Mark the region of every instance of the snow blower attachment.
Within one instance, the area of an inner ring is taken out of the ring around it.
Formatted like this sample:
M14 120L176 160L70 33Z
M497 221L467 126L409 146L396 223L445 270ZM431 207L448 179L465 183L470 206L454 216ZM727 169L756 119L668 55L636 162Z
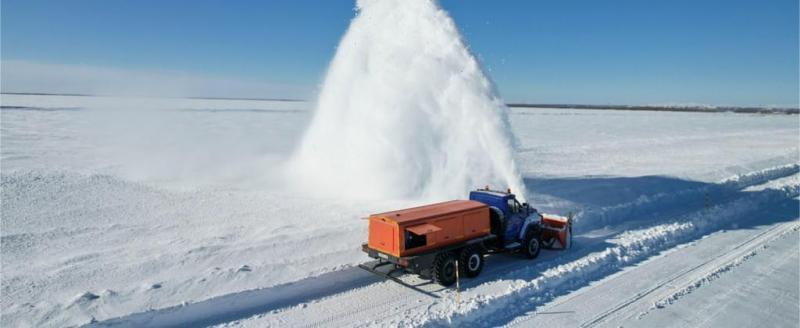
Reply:
M541 238L543 246L548 249L558 248L563 249L570 248L571 244L572 228L572 222L571 217L566 217L550 214L541 214L541 221L542 233Z
M367 243L362 244L362 250L376 260L358 266L362 269L408 286L397 277L405 273L414 273L445 286L455 283L458 276L475 277L483 270L484 255L503 252L518 253L529 259L536 259L542 247L553 248L557 243L559 248L569 248L571 232L571 219L555 215L543 215L526 203L520 203L512 192L491 190L487 187L470 192L469 200L458 200L370 215L369 220L369 235Z

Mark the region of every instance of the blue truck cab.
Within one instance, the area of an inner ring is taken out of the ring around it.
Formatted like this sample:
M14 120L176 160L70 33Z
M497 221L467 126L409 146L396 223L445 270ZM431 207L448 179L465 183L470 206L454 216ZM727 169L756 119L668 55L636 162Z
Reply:
M526 203L521 203L517 200L515 195L509 191L505 192L487 189L480 189L470 192L469 199L483 203L490 207L492 232L496 235L503 246L507 248L517 247L524 242L530 233L538 233L539 229L539 215L536 209L532 208Z

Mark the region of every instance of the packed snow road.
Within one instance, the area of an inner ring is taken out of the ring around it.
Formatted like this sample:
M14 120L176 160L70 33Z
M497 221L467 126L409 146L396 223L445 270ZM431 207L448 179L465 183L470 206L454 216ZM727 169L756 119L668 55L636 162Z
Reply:
M218 325L446 325L511 325L552 318L563 323L609 325L658 322L677 315L698 324L722 324L727 311L749 313L749 308L721 289L742 287L740 280L749 279L759 288L739 291L763 304L783 303L774 305L776 327L797 317L797 295L791 293L797 266L764 257L768 254L791 257L798 245L796 232L735 247L765 231L797 222L798 165L797 116L769 115L530 109L512 109L510 114L519 166L533 206L548 213L577 213L575 246L569 251L546 251L533 263L512 255L489 256L481 278L464 281L457 305L455 292L410 277L404 278L426 293L381 280L353 267L368 259L358 248L366 237L365 215L417 204L419 200L358 201L309 197L281 177L281 166L292 151L309 117L305 103L218 100L142 99L3 95L2 126L2 315L1 326L149 325L155 326ZM693 318L686 312L712 295L720 306L711 318ZM612 285L616 287L613 302L578 306ZM706 254L723 256L705 265ZM775 281L754 278L769 274Z

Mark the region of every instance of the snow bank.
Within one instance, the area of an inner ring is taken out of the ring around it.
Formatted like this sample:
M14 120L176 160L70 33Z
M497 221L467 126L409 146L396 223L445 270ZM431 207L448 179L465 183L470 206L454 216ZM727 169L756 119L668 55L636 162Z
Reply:
M623 232L616 238L608 241L614 245L599 252L548 269L538 274L538 266L527 267L508 272L505 279L486 283L465 294L462 302L457 304L442 302L439 307L433 307L426 313L416 316L407 316L399 326L412 326L477 325L486 326L499 324L498 319L522 314L550 300L556 295L602 278L626 266L637 263L660 252L700 237L726 224L749 218L763 207L773 206L773 202L800 196L800 185L790 184L776 189L770 189L760 193L746 194L730 202L688 214L671 223L660 224L648 228ZM496 292L481 293L480 290L491 290ZM524 278L532 276L537 277L530 280Z
M451 18L432 0L391 0L387 1L359 0L357 4L358 13L341 42L327 74L316 105L316 113L304 138L288 168L291 177L307 189L325 195L359 198L408 198L441 199L465 196L467 190L488 185L503 189L509 187L524 197L524 187L512 156L512 138L505 105L497 96L492 84L468 50Z
M769 182L773 180L795 175L800 171L800 164L788 164L779 166L767 168L756 171L729 177L717 183L701 185L701 187L671 192L660 193L648 196L642 195L633 201L599 208L589 208L577 214L575 218L575 228L577 232L585 232L611 225L615 225L625 222L630 222L636 218L646 218L654 213L660 213L691 204L703 204L709 206L727 198L738 194L743 189Z

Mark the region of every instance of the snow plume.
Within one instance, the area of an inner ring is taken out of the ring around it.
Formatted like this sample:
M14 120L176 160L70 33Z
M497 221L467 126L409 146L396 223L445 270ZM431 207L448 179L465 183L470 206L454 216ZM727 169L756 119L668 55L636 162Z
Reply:
M358 0L357 5L358 12L338 47L317 100L315 115L289 166L290 173L309 189L330 196L358 198L402 198L435 200L465 196L468 190L489 185L499 189L510 188L524 199L525 191L512 154L512 139L506 108L476 60L468 50L451 18L433 0Z

